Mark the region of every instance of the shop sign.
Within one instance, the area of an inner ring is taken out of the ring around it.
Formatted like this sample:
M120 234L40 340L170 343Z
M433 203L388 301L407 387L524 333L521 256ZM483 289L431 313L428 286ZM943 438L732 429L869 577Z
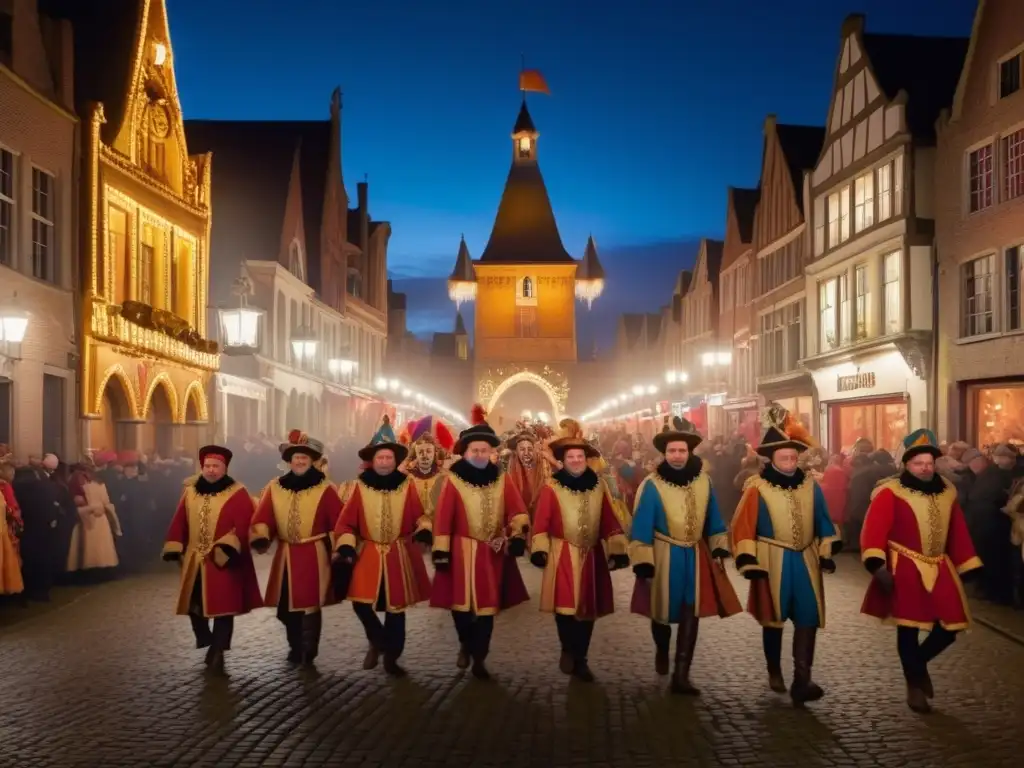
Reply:
M867 372L850 375L837 377L837 392L849 392L864 389L874 388L876 385L876 374L873 372Z

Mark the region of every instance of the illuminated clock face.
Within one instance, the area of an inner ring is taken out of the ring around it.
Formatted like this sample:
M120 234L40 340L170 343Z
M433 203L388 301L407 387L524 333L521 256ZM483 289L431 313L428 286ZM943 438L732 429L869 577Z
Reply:
M149 107L149 122L151 131L154 136L158 138L167 138L170 128L170 117L166 106L154 104Z

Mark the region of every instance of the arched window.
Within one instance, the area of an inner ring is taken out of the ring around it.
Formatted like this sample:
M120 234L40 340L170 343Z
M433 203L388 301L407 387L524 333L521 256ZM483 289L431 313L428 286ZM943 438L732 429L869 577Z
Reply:
M348 294L356 298L362 299L362 277L359 271L354 268L349 268L347 279L347 290Z
M534 298L534 293L532 279L529 277L524 277L522 283L522 289L521 293L523 298Z

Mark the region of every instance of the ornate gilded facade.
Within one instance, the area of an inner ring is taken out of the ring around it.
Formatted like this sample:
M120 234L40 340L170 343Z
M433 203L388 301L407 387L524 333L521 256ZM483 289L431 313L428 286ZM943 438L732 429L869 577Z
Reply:
M88 449L132 447L165 455L176 448L196 448L199 426L208 421L207 384L219 361L217 346L207 338L208 247L210 228L210 155L188 156L164 0L117 0L98 24L92 3L69 3L66 10L75 25L79 108L82 121L83 156L81 214L82 226L82 333L81 410L88 424L84 431Z

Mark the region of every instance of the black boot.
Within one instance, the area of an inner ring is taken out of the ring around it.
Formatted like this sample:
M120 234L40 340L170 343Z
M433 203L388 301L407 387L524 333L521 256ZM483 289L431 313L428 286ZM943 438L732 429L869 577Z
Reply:
M233 617L219 617L213 620L212 640L207 657L207 665L210 672L216 675L224 675L224 653L230 649L233 632Z
M656 647L655 666L656 673L659 675L669 675L670 661L669 657L670 651L672 630L671 625L661 624L651 620L651 633Z
M794 704L798 706L821 699L824 695L823 689L812 681L811 676L815 651L816 627L795 627L793 644L794 674L793 684L790 690L790 695Z
M781 628L769 627L762 627L762 643L767 669L770 689L777 693L786 693L788 689L784 679L781 666L782 638L783 632Z
M694 615L692 607L685 606L680 621L677 635L675 663L671 685L671 693L686 695L700 695L700 690L693 685L689 677L697 640L699 621L698 617Z
M471 673L479 680L488 680L491 676L484 662L488 655L494 620L494 616L477 616L473 622L470 648L472 661Z
M213 640L213 635L210 628L208 619L194 613L189 613L189 617L196 642L196 649L210 648Z
M312 668L318 653L322 627L322 614L319 610L314 612L303 614L301 621L301 664L307 668Z
M572 629L574 637L573 650L573 663L572 676L581 682L590 683L594 682L595 678L589 667L588 660L589 648L591 641L595 622L591 620L574 620Z
M921 667L919 684L927 699L934 698L934 687L928 669L928 664L953 644L956 639L957 633L947 630L937 623L921 644L919 650Z

